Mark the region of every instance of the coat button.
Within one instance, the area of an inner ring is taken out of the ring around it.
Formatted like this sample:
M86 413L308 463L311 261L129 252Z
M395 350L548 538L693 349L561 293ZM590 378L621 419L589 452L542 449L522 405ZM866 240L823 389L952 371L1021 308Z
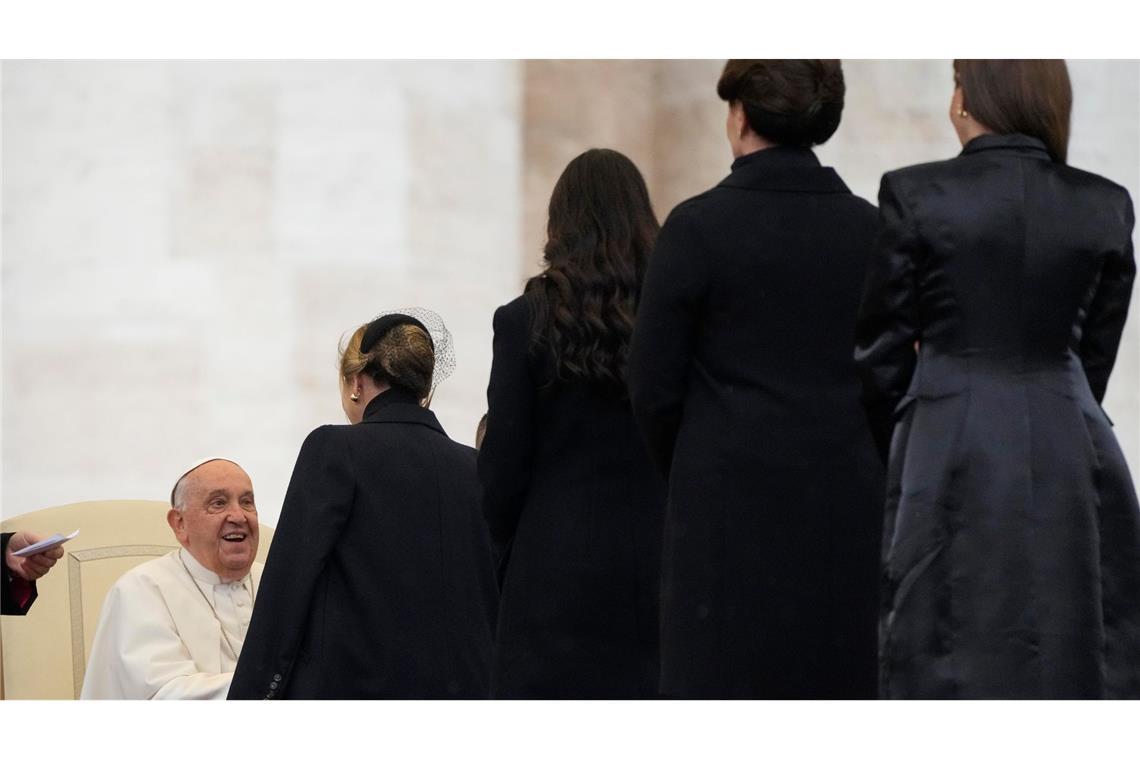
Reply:
M278 684L277 682L273 682L269 684L269 689L274 690L278 688Z
M282 678L281 674L275 674L273 678L274 681L278 682L282 680Z

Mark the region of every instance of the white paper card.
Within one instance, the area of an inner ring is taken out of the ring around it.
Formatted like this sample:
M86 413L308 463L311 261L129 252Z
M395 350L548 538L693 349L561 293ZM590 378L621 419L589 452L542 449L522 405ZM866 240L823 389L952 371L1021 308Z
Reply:
M26 547L20 550L12 552L12 556L25 557L40 553L74 538L80 534L78 529L67 536L57 533L48 538Z

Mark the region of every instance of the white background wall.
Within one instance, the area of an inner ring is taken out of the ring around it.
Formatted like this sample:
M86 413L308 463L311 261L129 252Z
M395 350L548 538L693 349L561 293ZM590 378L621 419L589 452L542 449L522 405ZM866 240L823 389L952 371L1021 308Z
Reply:
M518 281L519 177L518 64L511 62L385 63L5 63L3 70L3 515L76 501L106 498L166 498L182 464L212 452L228 452L251 472L263 521L274 525L300 443L317 424L342 422L335 364L339 336L387 308L422 304L440 313L456 339L458 368L436 395L434 407L452 437L471 443L482 407L491 346L490 310L510 297Z
M433 406L451 437L470 444L485 403L493 308L513 297L538 257L523 207L544 207L559 167L536 167L545 132L564 123L543 108L593 109L561 134L555 164L587 146L608 144L642 160L662 219L679 199L699 192L726 174L731 160L723 135L723 108L714 93L719 62L645 62L645 75L624 64L621 78L578 88L573 105L546 89L566 80L545 67L528 78L523 62L122 62L8 62L3 64L2 439L0 506L4 517L83 499L166 497L181 465L206 454L224 452L242 462L253 478L263 522L275 524L298 447L310 428L341 421L334 364L338 337L383 309L417 304L438 310L456 337L458 369L437 391ZM881 172L901 165L949 157L959 149L946 117L952 82L949 61L845 61L848 100L840 132L818 152L857 193L874 201ZM1070 163L1117 180L1140 199L1140 62L1070 61L1075 97ZM1140 473L1140 306L1137 297L1106 405L1134 471ZM658 131L646 158L620 140L631 118ZM650 113L637 105L638 87L656 103ZM600 97L605 87L631 90Z

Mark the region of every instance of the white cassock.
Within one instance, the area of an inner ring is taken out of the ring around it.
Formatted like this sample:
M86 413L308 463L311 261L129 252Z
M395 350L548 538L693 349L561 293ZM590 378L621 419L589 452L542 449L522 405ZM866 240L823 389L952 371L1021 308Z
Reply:
M249 623L256 589L260 582L262 565L255 562L245 578L228 584L200 564L184 548L135 567L117 580L105 600L87 664L81 699L225 699Z

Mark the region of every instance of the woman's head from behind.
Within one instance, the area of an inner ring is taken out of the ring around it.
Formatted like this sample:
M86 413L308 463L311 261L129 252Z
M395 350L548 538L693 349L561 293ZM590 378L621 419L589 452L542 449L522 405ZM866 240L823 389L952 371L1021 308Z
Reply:
M549 349L559 378L623 383L628 344L644 271L659 228L644 180L636 166L625 155L609 149L591 149L571 160L557 181L550 200L545 253L546 271L528 282L526 291L535 313L532 343Z
M950 117L962 145L983 133L1011 134L1018 133L1038 138L1044 142L1054 161L1066 162L1072 102L1072 92L1065 62L1061 60L962 60L954 60L955 88L951 103Z
M362 420L364 409L373 398L391 388L399 388L412 393L422 404L431 394L435 355L432 339L426 329L413 317L390 313L356 329L340 348L339 363L342 406L349 421L355 425Z
M729 104L727 127L728 138L735 158L768 146L810 147L826 142L838 128L844 104L845 84L840 60L728 60L717 85L718 96Z

